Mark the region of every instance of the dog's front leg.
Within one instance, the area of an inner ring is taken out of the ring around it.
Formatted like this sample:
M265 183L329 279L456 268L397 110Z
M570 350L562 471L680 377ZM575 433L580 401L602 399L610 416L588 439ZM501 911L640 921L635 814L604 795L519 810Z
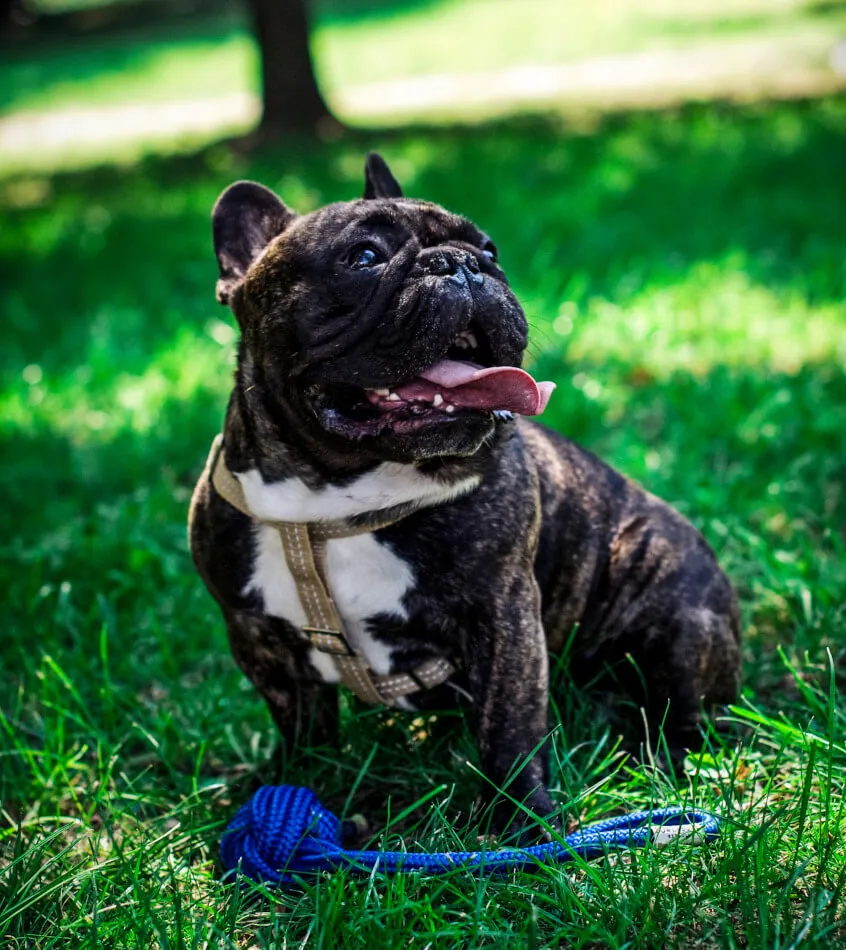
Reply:
M465 665L477 714L477 736L482 769L489 783L482 792L483 803L492 807L490 827L496 834L512 824L526 825L530 819L513 801L519 802L539 817L547 817L555 810L548 792L549 758L546 746L548 726L548 667L546 643L540 616L540 595L532 572L520 570L499 578L489 601L477 610L465 646ZM506 793L497 796L497 788Z
M339 721L337 687L316 682L311 677L306 658L307 650L297 641L293 628L279 619L243 612L227 612L226 616L229 639L235 661L266 701L281 738L280 751L283 761L299 747L338 743Z

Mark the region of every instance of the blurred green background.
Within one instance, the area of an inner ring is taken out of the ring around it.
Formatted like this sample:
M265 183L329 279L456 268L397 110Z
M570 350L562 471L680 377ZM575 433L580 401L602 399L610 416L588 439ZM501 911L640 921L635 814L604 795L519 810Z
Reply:
M217 194L236 177L262 180L299 211L360 195L365 152L383 151L408 194L437 201L474 219L492 236L533 329L529 368L559 385L546 420L679 507L706 533L740 592L744 615L745 703L766 725L735 754L749 779L746 791L712 793L739 823L764 821L777 783L787 836L723 856L708 872L712 890L694 901L689 867L659 885L647 875L617 891L592 884L571 907L568 883L541 924L519 904L528 891L496 891L487 944L471 927L482 898L456 884L425 910L456 947L560 939L589 946L776 946L834 939L842 913L843 850L802 832L809 815L830 815L842 785L842 673L845 639L846 297L846 3L792 0L592 0L317 0L311 8L310 42L318 82L335 120L283 136L254 133L261 111L260 57L247 7L221 0L118 4L34 1L0 8L0 432L5 633L0 644L2 849L14 869L0 898L0 931L27 945L182 946L236 946L245 932L270 947L274 925L220 887L212 860L221 823L265 771L273 734L268 715L233 667L216 609L192 571L183 534L188 497L223 415L234 357L235 329L229 313L215 305L209 214ZM455 760L386 741L372 715L349 732L354 753L339 763L316 754L297 764L293 775L324 790L327 801L383 817L392 794L405 805L440 781L466 802L477 779ZM606 766L607 723L579 696L561 702L555 791L577 816L592 817L680 792ZM318 893L279 908L292 941L378 946L388 931L405 947L422 892L388 890L398 917L385 924L366 889L347 881L345 893ZM807 751L827 740L828 770ZM416 834L437 844L444 822ZM348 900L344 921L326 913Z
M403 126L412 121L474 120L529 110L666 104L692 98L818 95L841 87L846 69L835 43L846 34L846 9L840 0L701 0L683 5L666 0L597 0L564 4L549 0L316 0L309 7L315 68L326 99L341 120L355 126ZM0 63L0 167L54 166L57 154L67 163L187 148L222 133L247 131L259 113L259 61L248 0L152 0L121 4L100 0L2 0L0 7L13 3L12 21L31 22L29 27L7 28ZM285 59L286 51L273 46L273 58Z

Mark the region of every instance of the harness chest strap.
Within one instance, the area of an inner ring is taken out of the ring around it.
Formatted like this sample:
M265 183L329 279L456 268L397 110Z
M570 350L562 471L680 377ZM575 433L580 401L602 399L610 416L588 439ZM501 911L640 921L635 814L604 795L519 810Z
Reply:
M399 698L441 684L455 672L455 665L445 658L438 658L427 661L408 673L384 675L373 672L363 655L352 647L344 633L343 622L328 588L326 577L326 546L328 540L368 533L390 524L392 520L374 526L356 527L341 523L263 521L279 532L286 562L294 580L307 623L300 628L316 650L330 658L338 673L340 681L358 697L367 703L394 705ZM214 488L225 501L250 518L258 521L248 508L241 484L228 468L223 453L223 441L220 433L214 440L207 466Z

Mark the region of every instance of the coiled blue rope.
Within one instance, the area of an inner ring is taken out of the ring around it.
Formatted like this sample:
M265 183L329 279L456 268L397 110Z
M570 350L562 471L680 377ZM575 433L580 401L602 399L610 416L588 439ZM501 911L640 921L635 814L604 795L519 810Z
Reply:
M508 848L491 851L424 853L342 849L340 841L341 821L323 806L310 789L285 785L262 787L238 812L220 841L223 864L229 871L238 868L251 878L275 884L292 884L295 876L345 867L365 872L375 869L384 873L419 871L435 875L459 868L484 873L568 860L574 857L593 858L609 851L655 843L660 846L680 836L693 836L698 843L718 837L719 821L707 812L675 807L615 816L568 835L563 840L520 849Z

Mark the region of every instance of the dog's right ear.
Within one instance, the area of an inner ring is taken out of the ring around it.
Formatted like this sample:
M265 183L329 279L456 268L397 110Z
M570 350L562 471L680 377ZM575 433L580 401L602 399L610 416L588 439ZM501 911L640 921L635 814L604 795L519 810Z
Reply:
M240 180L228 187L217 200L212 213L213 241L220 272L216 287L217 300L222 304L229 303L232 293L243 278L252 262L259 256L273 238L280 234L296 216L272 191L257 183Z

